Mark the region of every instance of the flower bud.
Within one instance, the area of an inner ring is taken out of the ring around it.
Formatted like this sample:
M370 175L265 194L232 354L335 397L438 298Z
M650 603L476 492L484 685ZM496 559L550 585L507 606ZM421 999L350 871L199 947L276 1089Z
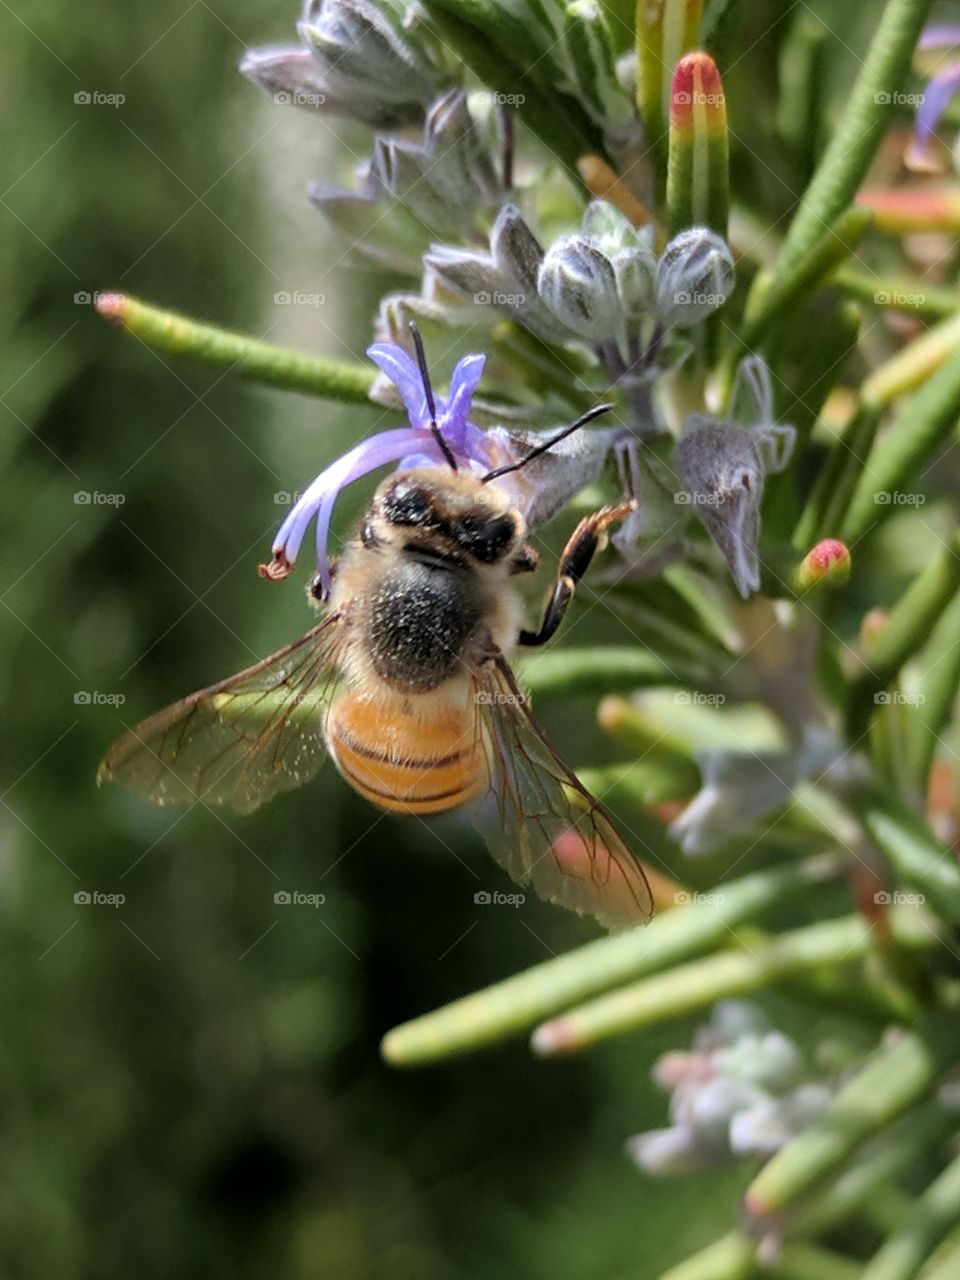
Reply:
M820 585L835 587L844 585L850 576L851 558L849 550L845 544L835 539L824 539L809 551L795 571L793 584L795 589L801 593Z
M733 260L727 244L720 236L704 227L695 227L682 232L668 243L660 259L657 276L657 311L663 327L687 327L701 323L724 303L732 290L735 276Z
M559 342L569 337L568 331L549 311L537 292L537 275L544 256L542 248L515 206L505 204L498 214L490 234L490 252L483 253L446 245L435 245L423 259L423 264L436 279L453 291L488 309L489 316L495 317L498 312L517 320L546 341Z
M248 50L240 63L240 72L271 97L278 105L290 105L332 116L352 118L375 128L393 129L411 124L422 118L422 105L418 102L388 102L372 95L364 88L341 81L335 90L319 61L310 50L302 46L278 46Z
M636 247L622 250L613 257L612 262L616 278L617 288L624 315L628 321L639 322L654 311L656 300L657 260L649 248Z
M532 293L536 292L538 273L544 257L543 249L514 205L505 205L500 211L491 231L490 242L492 258L500 270L508 274L516 285Z
M380 189L377 182L361 174L360 188L355 191L338 188L315 182L308 185L308 197L332 226L349 241L348 253L362 254L393 270L413 275L419 270L423 239L423 226L397 201L392 202L390 209L384 210L377 197Z
M624 214L610 202L606 200L595 199L589 203L581 219L581 227L583 234L593 241L606 254L611 257L620 250L634 247L638 240L639 233ZM651 234L647 228L647 235Z
M386 103L427 103L436 84L433 69L417 47L405 37L400 20L393 22L387 6L367 0L309 0L298 28L301 37L314 53L333 92L342 91L345 97L364 89L373 98Z
M595 341L610 337L617 329L620 313L615 274L609 259L587 238L574 235L561 238L549 250L540 268L537 284L540 296L552 313L568 328L579 337Z
M281 104L319 109L326 104L327 88L318 64L309 51L300 45L278 46L248 50L239 64L241 73Z

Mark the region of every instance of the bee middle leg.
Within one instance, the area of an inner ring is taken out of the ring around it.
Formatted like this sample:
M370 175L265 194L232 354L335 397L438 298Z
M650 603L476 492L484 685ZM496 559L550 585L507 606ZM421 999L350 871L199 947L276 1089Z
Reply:
M614 507L608 507L582 520L566 544L555 584L547 604L539 631L522 630L517 643L524 646L539 646L550 640L558 628L575 593L576 587L587 570L595 554L606 545L606 529L634 511L637 506L636 500L630 500Z

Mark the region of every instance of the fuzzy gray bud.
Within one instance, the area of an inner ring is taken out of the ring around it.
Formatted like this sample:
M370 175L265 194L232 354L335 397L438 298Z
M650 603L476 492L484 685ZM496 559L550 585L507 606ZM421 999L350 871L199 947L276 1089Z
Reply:
M696 227L683 231L668 243L660 259L657 276L657 311L664 328L693 326L701 323L724 303L732 290L735 276L733 260L727 244L720 236L706 228Z
M575 235L561 238L548 251L538 274L538 292L549 310L568 328L579 337L595 341L603 340L614 334L618 326L620 311L614 271L610 261L590 239Z
M332 90L351 95L363 88L377 101L391 103L428 102L435 85L434 71L418 48L407 39L400 23L394 21L386 5L375 4L368 0L309 0L298 28L302 39L314 53Z

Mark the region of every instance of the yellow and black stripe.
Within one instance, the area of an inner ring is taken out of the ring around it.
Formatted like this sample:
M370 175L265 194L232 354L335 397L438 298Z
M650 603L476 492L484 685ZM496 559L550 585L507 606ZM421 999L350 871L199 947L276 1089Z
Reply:
M395 706L358 697L348 692L340 697L332 708L327 726L328 746L341 774L360 795L378 807L395 813L426 814L443 812L463 804L475 796L482 782L481 758L471 720L456 708L431 709L427 714L406 712L398 701Z

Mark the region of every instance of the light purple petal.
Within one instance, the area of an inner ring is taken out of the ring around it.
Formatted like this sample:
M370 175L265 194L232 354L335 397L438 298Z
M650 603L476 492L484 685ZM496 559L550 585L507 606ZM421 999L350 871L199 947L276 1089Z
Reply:
M441 425L445 436L454 450L460 450L463 446L464 438L473 395L482 375L487 358L481 354L474 354L462 358L455 367L450 382L450 390L441 419Z
M917 47L922 50L960 46L960 25L943 24L930 26L923 31Z
M960 87L960 66L954 66L929 80L925 90L923 100L918 107L916 115L915 130L916 145L921 149L928 143L933 135L942 114L951 99Z
M417 364L403 348L393 343L376 343L367 348L367 355L396 386L406 409L412 427L420 427L427 423L428 408L421 375Z
M328 593L331 581L326 545L333 508L340 490L362 476L390 462L396 461L424 444L424 431L411 428L399 428L381 433L357 445L318 475L303 494L281 526L272 548L275 557L283 556L291 566L295 561L308 526L313 516L317 517L317 566L325 597Z

